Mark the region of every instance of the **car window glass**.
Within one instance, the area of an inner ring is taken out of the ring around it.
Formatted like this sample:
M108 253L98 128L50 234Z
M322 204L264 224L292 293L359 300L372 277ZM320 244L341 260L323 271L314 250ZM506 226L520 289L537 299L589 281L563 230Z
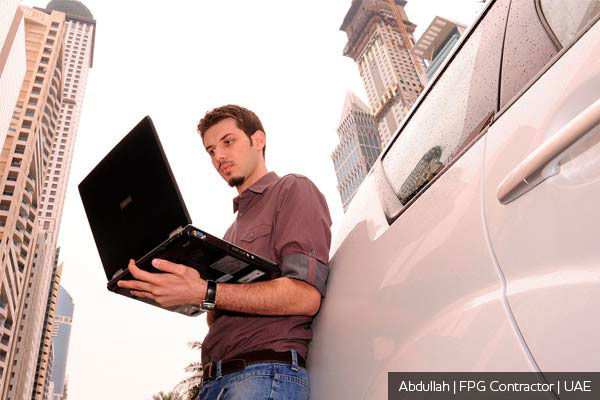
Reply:
M556 37L563 46L567 46L588 23L598 17L600 10L600 0L541 0L541 6L543 14L551 29Z
M498 86L502 39L508 8L509 0L500 0L494 3L443 73L438 78L431 89L386 153L382 160L383 169L388 182L403 206L412 198L447 165L455 158L468 143L480 133L497 107Z
M502 80L500 109L517 95L527 84L552 58L559 51L543 26L535 6L535 0L521 0L511 2L506 31L502 68Z

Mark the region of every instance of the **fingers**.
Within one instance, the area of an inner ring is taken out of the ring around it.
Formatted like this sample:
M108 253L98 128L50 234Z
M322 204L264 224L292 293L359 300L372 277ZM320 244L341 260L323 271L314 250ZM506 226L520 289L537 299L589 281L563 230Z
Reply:
M156 301L156 300L155 296L151 293L139 291L131 290L130 293L135 296L137 297L141 297L150 299Z
M183 274L185 268L183 265L174 263L167 260L161 259L152 259L152 265L156 268L162 271L172 273L178 275Z
M120 287L148 292L152 292L155 288L155 286L150 283L139 281L133 280L129 281L121 280L123 281L118 281L117 285Z
M132 258L129 263L128 268L133 276L137 279L142 281L149 282L154 284L158 283L160 277L155 274L139 269Z

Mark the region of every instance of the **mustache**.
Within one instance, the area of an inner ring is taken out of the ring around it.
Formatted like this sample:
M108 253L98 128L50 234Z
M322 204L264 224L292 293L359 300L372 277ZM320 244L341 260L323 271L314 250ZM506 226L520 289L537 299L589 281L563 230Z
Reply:
M227 161L229 160L225 161L220 161L219 164L219 169L220 171L223 167L224 166L232 165L235 164L231 161Z

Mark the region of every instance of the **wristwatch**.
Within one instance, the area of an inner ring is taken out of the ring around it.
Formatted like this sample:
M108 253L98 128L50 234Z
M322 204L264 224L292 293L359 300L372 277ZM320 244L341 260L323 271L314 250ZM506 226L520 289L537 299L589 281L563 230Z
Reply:
M213 311L216 307L216 296L217 282L212 280L207 280L207 288L205 296L200 308L204 311Z

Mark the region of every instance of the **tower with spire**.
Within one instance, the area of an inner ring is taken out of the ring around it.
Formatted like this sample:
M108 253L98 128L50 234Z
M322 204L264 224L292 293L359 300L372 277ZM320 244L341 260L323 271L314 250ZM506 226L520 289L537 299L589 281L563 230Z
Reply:
M337 131L339 138L339 142L331 156L334 164L338 185L338 189L344 210L345 211L357 190L376 160L381 150L377 126L376 122L366 106L354 93L348 91Z
M423 77L419 74L419 69L424 71L425 65L421 58L413 58L407 46L415 43L414 34L416 25L409 21L404 9L407 0L352 0L351 6L339 30L346 32L348 39L343 54L351 58L357 63L368 98L369 110L377 122L382 146L385 146L396 132L409 109L415 101L426 83L421 81ZM405 28L409 43L403 39L402 32ZM399 26L398 20L402 21L403 27ZM394 16L397 12L399 19Z

